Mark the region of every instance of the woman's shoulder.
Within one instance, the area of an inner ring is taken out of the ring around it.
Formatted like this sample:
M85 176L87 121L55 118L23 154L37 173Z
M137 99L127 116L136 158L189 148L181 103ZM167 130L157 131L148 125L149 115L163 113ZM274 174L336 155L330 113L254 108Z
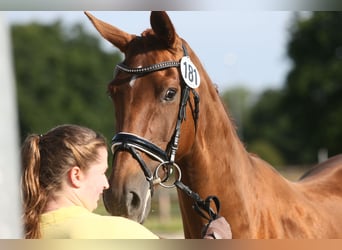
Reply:
M89 225L83 225L84 231L88 231L91 234L95 234L99 237L106 238L113 238L126 239L124 238L133 239L149 239L158 238L157 236L142 225L132 220L123 217L115 216L106 216L90 213L88 219L89 220L83 220L82 224L85 223Z
M52 231L56 228L58 228L65 232L60 235L70 235L67 237L74 238L97 239L156 239L158 237L142 225L132 220L123 217L115 216L105 216L93 213L85 208L77 206L62 208L48 213L42 216L43 225L47 225Z

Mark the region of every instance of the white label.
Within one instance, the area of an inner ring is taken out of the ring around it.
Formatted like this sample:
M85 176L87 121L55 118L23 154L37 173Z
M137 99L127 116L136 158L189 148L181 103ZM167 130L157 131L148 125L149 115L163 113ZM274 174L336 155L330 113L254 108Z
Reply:
M194 89L200 86L200 76L198 71L196 67L192 62L188 56L184 56L181 60L180 65L181 69L181 73L183 78L185 82L189 87Z

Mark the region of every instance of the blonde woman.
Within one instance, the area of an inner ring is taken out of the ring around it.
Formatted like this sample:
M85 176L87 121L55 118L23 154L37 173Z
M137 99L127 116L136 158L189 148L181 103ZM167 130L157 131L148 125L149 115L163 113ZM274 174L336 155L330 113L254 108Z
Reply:
M127 238L136 239L142 238L147 239L157 239L158 237L140 224L122 217L106 216L97 215L91 212L97 207L97 203L104 189L109 187L105 174L107 167L107 146L105 138L91 129L75 125L62 125L52 129L44 135L33 134L28 136L22 146L22 164L23 168L22 187L24 210L24 217L25 237L33 239L42 238L76 238L99 239L103 238L112 239L116 238L123 239Z

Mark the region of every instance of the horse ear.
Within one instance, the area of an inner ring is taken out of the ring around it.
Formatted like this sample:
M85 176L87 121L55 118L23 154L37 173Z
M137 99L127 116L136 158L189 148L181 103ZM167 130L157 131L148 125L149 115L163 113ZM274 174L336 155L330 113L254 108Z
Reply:
M121 52L125 52L127 48L128 43L135 37L135 35L129 34L109 24L98 19L88 12L86 10L85 14L89 19L97 30L102 36L104 38L118 48Z
M165 11L152 11L151 13L150 20L151 26L154 32L161 40L165 42L167 46L172 47L175 43L176 37L176 33L173 25L169 17Z

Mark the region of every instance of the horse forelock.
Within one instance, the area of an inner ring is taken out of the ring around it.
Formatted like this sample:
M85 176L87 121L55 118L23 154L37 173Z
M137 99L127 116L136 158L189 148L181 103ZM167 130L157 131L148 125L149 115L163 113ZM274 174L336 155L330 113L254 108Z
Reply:
M155 34L153 30L149 28L150 29L147 29L141 33L141 37L144 37L156 35Z

